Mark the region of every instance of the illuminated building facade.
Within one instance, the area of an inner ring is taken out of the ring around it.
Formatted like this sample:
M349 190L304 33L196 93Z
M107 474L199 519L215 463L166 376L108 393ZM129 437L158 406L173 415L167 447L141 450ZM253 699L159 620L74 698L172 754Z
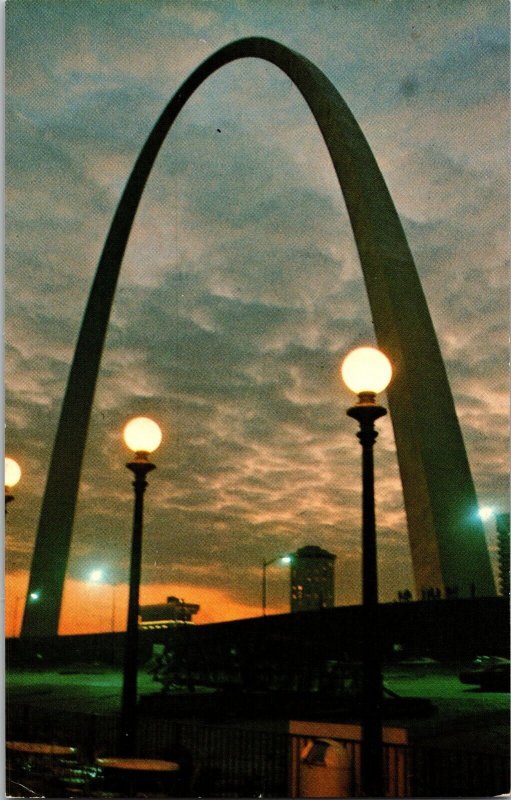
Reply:
M301 548L294 553L291 565L291 578L290 601L291 612L315 610L323 608L329 608L334 606L334 568L336 556L315 545L310 545Z
M510 595L510 513L498 513L496 517L497 538L498 546L499 578L499 593L508 599Z

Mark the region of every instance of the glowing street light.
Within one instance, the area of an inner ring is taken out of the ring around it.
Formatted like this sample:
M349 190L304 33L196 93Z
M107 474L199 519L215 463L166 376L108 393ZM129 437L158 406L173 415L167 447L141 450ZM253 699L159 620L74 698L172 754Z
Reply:
M109 584L112 588L111 622L111 632L115 633L115 593L116 581L112 578L109 580L105 575L105 571L101 568L94 568L89 574L88 581L93 584L100 584L105 583Z
M359 347L350 352L346 357L341 366L341 374L344 382L352 392L358 395L369 395L374 399L377 394L385 390L390 382L392 375L392 367L388 358L380 351L373 347Z
M488 522L495 514L494 509L488 506L483 506L479 508L479 513L480 519L484 522Z
M162 437L162 433L160 428L157 423L150 419L145 417L138 417L131 420L126 424L123 434L125 442L129 449L138 454L144 453L147 455L155 451L161 443Z
M89 581L92 583L101 583L103 578L103 574L104 574L102 569L94 569L90 572L89 577Z
M141 567L143 521L143 503L144 493L147 486L146 475L156 467L148 458L149 454L156 450L161 443L162 433L156 422L145 417L138 417L129 421L124 428L124 441L135 454L134 458L125 465L135 476L133 483L134 491L134 507L130 570L127 628L125 642L121 715L121 751L125 756L135 756L137 721L136 717L137 691L138 640L139 594Z
M292 561L292 556L287 554L277 556L269 560L263 560L262 565L262 615L266 617L267 584L267 567L277 562L284 564L290 564Z
M4 480L5 502L5 514L7 514L7 504L15 499L11 491L21 478L21 470L17 462L13 459L9 457L5 457L4 464Z
M383 797L384 791L382 730L382 704L383 698L382 683L381 650L379 641L376 527L375 518L373 445L378 435L374 427L375 420L387 414L386 409L376 404L376 395L386 389L392 377L392 367L387 357L374 347L359 347L348 354L341 367L341 374L345 383L358 397L358 402L346 412L359 422L360 429L357 435L362 447L362 566L363 624L363 694L361 770L363 794L367 797Z

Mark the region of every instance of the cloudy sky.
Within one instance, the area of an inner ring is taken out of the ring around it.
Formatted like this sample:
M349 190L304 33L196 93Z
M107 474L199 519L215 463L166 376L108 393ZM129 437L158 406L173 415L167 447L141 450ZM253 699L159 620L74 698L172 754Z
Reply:
M123 626L133 497L120 430L128 417L141 413L159 420L164 436L146 497L142 602L159 602L171 593L201 604L200 622L259 614L262 560L314 543L337 554L337 603L355 603L360 599L360 454L353 421L344 414L352 399L340 383L337 366L351 346L375 342L360 267L341 193L325 147L307 106L288 78L271 64L248 58L221 69L196 92L166 139L141 203L123 265L96 394L73 537L60 631L107 629L113 588L87 584L89 570L101 566L116 587L116 627ZM350 106L375 153L409 238L445 360L481 505L508 510L508 104L508 0L453 2L446 0L96 0L9 0L6 11L6 450L24 470L7 523L7 633L19 623L49 458L70 363L92 278L118 199L138 152L164 105L195 66L227 42L250 35L269 36L306 56L328 76ZM389 601L413 582L391 421L380 422L376 464L381 599ZM269 571L268 603L272 611L287 610L288 572L276 566ZM486 530L493 549L493 522Z

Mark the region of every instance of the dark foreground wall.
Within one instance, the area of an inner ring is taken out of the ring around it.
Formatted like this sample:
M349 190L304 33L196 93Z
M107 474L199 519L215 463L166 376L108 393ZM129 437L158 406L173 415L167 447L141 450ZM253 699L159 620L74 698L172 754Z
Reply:
M362 652L362 610L359 605L193 627L166 632L168 648L194 661L218 663L229 654L251 662L264 661L279 662L283 667L300 661L312 663L329 660L351 661L360 659ZM466 660L480 654L508 656L509 650L509 604L502 598L478 598L383 604L379 608L381 641L384 658L389 660L412 656L426 656L445 661Z
M122 665L123 659L125 633L107 633L72 635L65 635L54 637L36 637L28 639L10 638L6 639L6 668L36 667L42 669L53 669L64 665L91 664L96 663ZM139 643L139 662L143 663L151 657L153 639L140 630Z
M143 663L150 658L153 643L186 645L186 649L216 658L228 649L248 653L253 658L274 653L307 660L313 653L315 658L350 659L359 658L362 638L361 606L347 606L323 610L271 616L215 624L180 626L176 629L140 631L139 661ZM383 651L386 658L409 656L428 656L441 660L463 660L481 654L509 656L509 604L503 597L383 604L379 607ZM90 662L122 663L124 633L82 635L6 640L6 668L30 665L45 668L76 662Z

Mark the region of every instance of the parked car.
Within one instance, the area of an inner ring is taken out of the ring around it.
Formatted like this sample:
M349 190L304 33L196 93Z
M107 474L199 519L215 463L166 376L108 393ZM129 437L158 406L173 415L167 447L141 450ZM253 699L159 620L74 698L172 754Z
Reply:
M485 691L497 691L510 692L510 666L509 662L506 664L495 664L486 668L480 673L479 684L481 689Z
M465 684L478 685L483 689L490 689L504 691L509 691L510 669L510 660L506 658L498 656L477 656L470 665L462 670L459 675L460 681Z

